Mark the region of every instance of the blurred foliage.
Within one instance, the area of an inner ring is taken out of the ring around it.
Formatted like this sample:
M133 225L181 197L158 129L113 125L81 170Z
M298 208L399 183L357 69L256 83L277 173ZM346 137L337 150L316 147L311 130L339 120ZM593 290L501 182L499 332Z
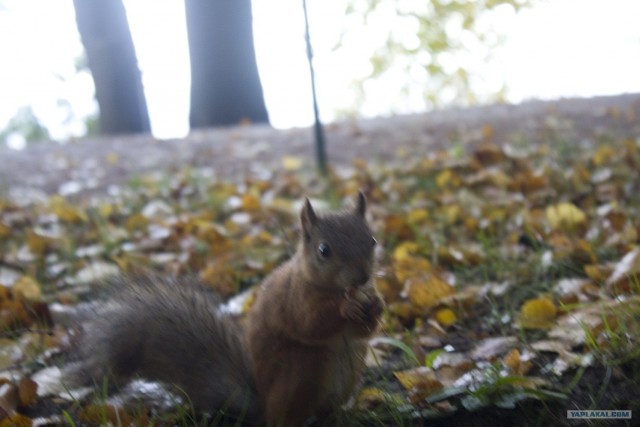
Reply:
M22 138L28 143L38 141L47 140L50 138L48 130L42 125L30 106L26 106L19 109L15 116L11 119L7 125L0 133L0 140L2 140L4 144L8 143L9 139L15 137Z
M496 14L512 17L523 8L532 6L536 0L433 0L429 1L411 0L348 0L345 12L349 17L346 27L337 44L335 51L345 47L354 40L348 34L363 31L366 39L376 44L371 53L369 73L354 81L354 101L353 110L361 112L366 98L365 93L370 95L377 84L396 87L398 97L389 100L390 113L406 111L408 105L422 104L419 109L450 104L470 104L478 101L495 102L504 98L505 86L496 87L492 94L482 95L474 88L474 72L479 60L470 56L484 58L484 62L491 58L493 50L504 42L504 35L493 25L492 18ZM362 41L362 37L355 37L357 44Z

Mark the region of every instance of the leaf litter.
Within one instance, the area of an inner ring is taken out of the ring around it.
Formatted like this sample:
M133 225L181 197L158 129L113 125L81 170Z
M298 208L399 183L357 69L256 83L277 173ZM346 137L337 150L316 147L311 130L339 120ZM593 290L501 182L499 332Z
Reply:
M640 184L637 173L640 163L640 139L583 143L580 150L562 149L550 143L518 148L486 141L465 153L454 149L436 150L422 157L399 152L400 161L379 163L357 158L350 167L332 171L324 181L305 171L301 157L284 156L281 170L271 172L262 179L248 176L240 181L212 180L210 174L193 168L143 176L104 197L74 201L58 195L25 203L0 198L0 317L3 333L0 361L4 379L0 394L2 417L27 417L47 399L62 401L54 392L43 394L40 390L56 390L43 368L63 361L73 327L63 322L63 309L91 298L106 276L152 268L171 275L193 275L228 300L241 295L233 310L243 312L251 306L251 290L261 279L295 251L297 215L302 197L312 196L317 207L338 208L358 189L364 189L369 200L371 221L380 245L376 253L378 287L388 305L379 338L374 338L366 385L356 400L358 408L383 412L395 405L411 418L453 416L460 412L493 408L523 408L524 402L551 400L564 409L584 404L584 396L577 394L578 375L612 369L618 375L639 367L640 305ZM83 405L73 416L88 423L100 417L128 419L133 415L112 404L105 407ZM627 405L639 404L622 390L613 389ZM48 413L52 418L63 416L61 411Z

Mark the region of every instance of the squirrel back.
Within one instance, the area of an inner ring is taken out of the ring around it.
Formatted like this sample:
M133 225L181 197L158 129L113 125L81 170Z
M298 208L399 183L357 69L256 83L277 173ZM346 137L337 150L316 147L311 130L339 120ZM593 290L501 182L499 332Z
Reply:
M191 281L182 281L154 275L132 277L122 276L115 280L111 299L89 324L83 334L78 350L83 361L82 372L75 375L78 382L99 381L106 377L115 386L121 386L137 376L174 386L179 393L184 393L198 410L203 411L224 408L230 413L242 416L250 422L260 423L261 417L247 353L244 346L242 328L234 318L216 311L220 301L215 295Z

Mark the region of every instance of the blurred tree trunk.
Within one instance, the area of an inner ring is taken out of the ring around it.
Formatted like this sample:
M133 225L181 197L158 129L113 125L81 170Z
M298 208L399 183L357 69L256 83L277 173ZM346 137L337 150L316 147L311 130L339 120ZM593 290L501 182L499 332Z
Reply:
M97 100L100 108L100 132L106 134L135 133L144 133L150 131L148 112L141 81L141 77L124 7L121 0L74 0L77 24L86 53L95 84Z
M186 0L186 14L191 62L191 103L190 124L192 128L237 124L245 119L254 122L269 122L257 68L253 38L251 0Z

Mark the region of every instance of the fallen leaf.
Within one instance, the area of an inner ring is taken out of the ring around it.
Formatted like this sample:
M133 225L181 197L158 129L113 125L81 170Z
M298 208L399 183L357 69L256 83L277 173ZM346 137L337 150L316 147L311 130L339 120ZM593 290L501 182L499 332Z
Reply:
M470 355L473 360L491 360L505 353L516 345L518 341L516 337L491 337L483 340L476 344Z
M38 282L34 278L27 276L22 276L12 287L14 293L18 294L31 301L37 301L41 299L42 295L41 288Z
M23 378L18 385L19 398L21 406L29 406L33 405L36 401L38 396L37 392L38 388L38 384L30 378Z
M514 374L523 376L527 374L533 366L533 363L529 360L523 360L520 351L517 349L513 349L504 357L503 362L507 367L509 367Z
M607 290L613 295L617 295L634 292L638 292L640 289L640 249L634 249L626 254L615 266L613 271L606 281Z
M16 415L16 410L19 404L19 400L18 387L12 382L5 382L0 385L0 408L5 416L11 416ZM13 425L10 423L6 423L6 425Z
M519 321L521 326L526 329L546 329L552 326L557 314L557 309L552 300L543 297L526 301L521 308Z
M409 300L415 308L417 308L422 314L439 303L441 299L454 293L454 288L435 274L429 274L421 278L413 278L408 280L407 285L407 292Z
M567 228L572 229L586 222L586 214L572 203L563 202L556 205L551 205L546 208L546 216L552 228L559 229Z
M287 156L283 156L282 161L282 165L285 170L290 171L297 171L303 166L304 162L302 158L295 156L285 155Z
M18 413L15 413L5 418L0 421L0 427L31 427L33 424L33 420L28 417Z
M448 308L444 308L437 311L434 316L436 320L443 326L449 326L453 324L457 321L457 317L454 311Z
M423 400L428 396L438 391L443 389L444 386L436 376L434 371L425 367L420 367L412 369L398 372L394 372L394 375L405 390L409 391L410 400L415 403Z
M388 396L386 392L378 388L370 387L366 387L361 390L356 397L356 401L355 405L358 409L363 410L370 411L379 408L385 404L388 400Z

